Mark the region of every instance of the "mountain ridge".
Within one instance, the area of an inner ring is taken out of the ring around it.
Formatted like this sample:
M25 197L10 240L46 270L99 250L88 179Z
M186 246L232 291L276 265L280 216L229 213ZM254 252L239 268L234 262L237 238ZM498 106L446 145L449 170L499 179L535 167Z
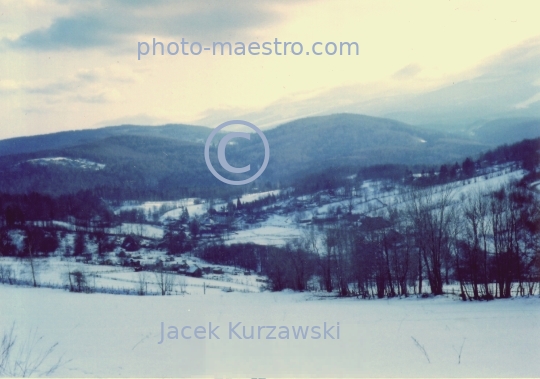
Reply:
M200 140L206 137L212 130L208 127L184 124L168 124L157 126L152 126L125 124L124 125L110 126L92 129L72 130L32 136L23 136L0 140L0 156L30 152L35 152L53 149L58 149L82 144L117 135L143 135L167 138L175 138L180 140L193 141Z
M228 187L212 176L208 170L204 158L204 142L213 129L191 125L169 124L157 127L123 125L78 132L68 132L0 141L0 191L26 193L32 191L58 194L100 188L105 197L130 198L173 198L192 190L210 191L214 188ZM476 133L483 138L468 134L458 134L411 125L391 119L345 113L311 117L294 120L264 131L270 146L270 161L265 172L253 185L271 187L289 182L298 176L336 167L362 167L378 164L433 165L455 162L489 149L496 145L481 140L494 137L488 133L478 133L485 125L477 126ZM251 171L231 179L238 180L254 175L264 157L261 139L256 134L251 140L237 139L227 146L227 158L231 165L241 167L250 162ZM99 170L77 170L77 165L47 165L46 160L38 166L29 164L29 160L61 157L87 160L105 166ZM504 122L497 124L500 131L498 139L507 135L517 121L506 127ZM211 152L213 165L223 176L228 177L215 158L215 142ZM8 154L26 142L30 142L16 154ZM526 123L529 127L525 133L535 132L533 127ZM53 140L60 135L60 141ZM513 133L516 138L520 133Z

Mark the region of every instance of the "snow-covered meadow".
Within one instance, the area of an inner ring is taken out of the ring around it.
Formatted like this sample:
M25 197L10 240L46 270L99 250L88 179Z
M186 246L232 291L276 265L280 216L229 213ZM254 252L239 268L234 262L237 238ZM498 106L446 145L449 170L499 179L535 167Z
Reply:
M185 377L189 376L232 377L536 377L540 371L540 302L538 298L520 298L487 302L463 302L451 297L379 300L335 299L308 293L248 293L215 291L196 295L170 296L122 296L102 294L78 294L50 289L20 288L4 285L0 289L0 325L4 330L15 323L17 338L24 339L30 331L36 330L43 339L38 346L44 348L58 341L58 347L44 364L44 369L62 354L66 362L53 375L63 377L117 376L144 377ZM160 345L162 321L167 334L175 326L180 332L184 326L219 327L214 334L220 338L200 339L193 338L193 329L185 329L187 338L167 339ZM321 326L321 339L295 338L291 328L300 326ZM277 326L276 333L269 335L270 329L263 329L261 339L257 339L258 326ZM280 339L278 333L282 325L290 330L289 339ZM249 337L251 326L255 327L255 340L243 339L243 325ZM333 326L325 340L322 331L326 321L328 329ZM229 330L241 322L235 330L242 340ZM337 340L337 322L341 329Z
M46 259L35 259L34 263L37 282L41 287L61 289L67 289L69 285L68 272L83 272L86 281L85 285L89 292L101 292L128 295L136 295L143 283L144 293L148 295L160 295L159 282L159 273L143 271L135 272L133 268L119 266L88 264L77 262L72 258L50 257ZM206 267L213 269L219 268L224 273L216 274L212 273L206 274L201 277L190 277L167 271L163 274L169 277L172 286L170 292L174 295L195 295L223 291L230 292L234 291L243 292L261 292L265 287L265 278L252 272L247 273L243 270L228 266L213 265L194 257L185 257L179 258L167 257L163 252L156 251L147 253L142 259L143 263L152 263L159 259L166 261L166 264L185 263L191 266ZM32 274L29 262L3 256L0 260L0 270L10 270L13 283L25 283L29 286L32 282ZM2 272L0 283L10 283Z
M338 208L345 212L351 209L352 214L374 215L390 207L402 207L406 205L403 198L409 188L393 184L387 188L383 182L367 180L353 190L354 195L351 199L337 194L335 196L321 195L318 201L314 201L314 196L303 196L278 202L271 206L262 207L264 211L269 212L269 217L252 225L242 224L238 230L224 236L227 244L252 242L262 245L274 245L281 246L305 235L308 229L307 225L315 218L325 218L334 214ZM461 195L473 192L483 192L496 189L510 182L521 179L525 172L505 166L494 167L493 171L471 179L457 181L451 184L453 203L459 203ZM203 200L194 198L188 198L175 201L149 202L138 204L124 204L115 211L140 210L146 214L160 210L164 210L158 221L162 223L180 218L185 208L190 216L200 218L206 214L211 205ZM118 227L106 231L110 234L134 234L149 238L163 238L163 226L153 224L124 223ZM281 191L275 190L242 195L239 200L243 203L252 202L271 195L277 196ZM274 206L285 208L292 200L303 202L302 209L290 211L272 211L268 209ZM216 199L211 206L217 210L226 205L224 200ZM70 230L75 230L75 227L65 223L55 222ZM435 196L442 191L443 186L434 186Z
M540 300L537 287L534 296L491 301L464 302L451 293L456 284L446 285L444 296L424 298L416 297L370 300L340 298L322 291L295 293L291 291L268 292L266 277L234 267L210 264L189 254L173 257L154 247L143 247L129 256L151 266L158 260L171 264L211 269L200 278L166 273L173 281L168 296L160 296L159 273L147 271L135 272L134 268L118 265L119 247L107 257L110 262L105 265L85 264L80 259L64 257L60 251L73 243L75 226L66 222L54 221L67 232L56 255L34 260L39 288L0 284L0 330L7 331L14 325L18 343L24 342L34 332L43 337L35 347L33 355L57 342L57 347L40 368L45 370L62 355L64 362L53 375L63 377L149 377L225 376L237 377L536 377L540 371ZM253 224L240 219L238 228L223 235L224 244L251 243L280 246L318 231L314 220L335 216L338 209L351 209L353 215L375 215L391 206L406 206L405 187L366 180L350 199L338 193L285 198L263 208L265 215ZM106 231L120 241L127 233L159 241L163 236L165 222L180 217L186 207L191 217L204 218L209 205L198 199L189 198L171 202L151 202L140 204L125 204L116 211L139 209L146 211L166 210L155 224L123 223ZM523 171L503 167L499 171L453 184L453 202L458 203L462 193L492 189L523 176ZM9 268L20 283L32 283L28 260L1 257L0 266ZM69 272L83 272L90 293L68 293ZM294 332L300 327L318 328L321 338L311 333L304 338ZM242 203L254 201L270 194L266 192L242 196ZM198 325L206 329L205 339L197 339L193 333ZM208 339L209 322L216 328L218 338ZM12 237L16 246L22 246L22 234L13 232ZM88 241L88 251L96 251L95 241ZM145 296L135 296L143 285ZM435 188L434 196L439 196L443 188ZM216 200L215 209L226 203ZM242 338L251 335L252 325L255 339ZM333 327L331 332L325 334L323 329ZM188 339L182 337L182 329L187 332ZM275 334L268 335L275 325Z

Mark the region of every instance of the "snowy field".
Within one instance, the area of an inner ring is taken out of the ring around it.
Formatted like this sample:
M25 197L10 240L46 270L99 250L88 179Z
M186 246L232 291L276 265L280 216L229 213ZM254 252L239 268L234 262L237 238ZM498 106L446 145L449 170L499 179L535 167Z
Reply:
M90 291L109 292L135 295L139 289L142 281L144 286L146 294L161 294L156 273L147 271L137 272L132 268L118 266L86 264L58 257L50 257L46 259L36 259L34 263L37 282L40 286L59 289L68 288L68 272L79 271L85 275ZM234 291L250 293L258 293L264 285L266 278L254 273L245 275L243 270L228 266L210 264L195 257L183 257L165 262L168 264L184 262L191 266L195 265L199 267L222 268L223 274L206 273L200 278L186 276L173 273L165 273L170 277L173 284L172 294L178 295L187 294L192 295L225 291L230 292ZM32 283L32 275L30 266L27 262L7 257L0 257L0 269L8 268L13 271L13 277L27 283ZM146 253L143 259L144 263L153 263L158 258L164 260L168 257L161 252L155 251Z
M57 288L35 288L0 285L0 329L5 330L15 325L18 342L22 343L36 330L43 339L35 348L33 355L57 342L58 347L43 368L62 354L67 362L53 375L64 377L171 377L207 376L215 377L537 377L540 370L540 298L518 298L485 302L463 302L453 295L423 299L416 298L381 300L336 299L323 292L265 292L266 278L232 267L213 265L191 256L169 257L162 251L146 248L132 255L148 265L160 258L168 264L179 263L224 270L222 274L205 274L201 279L175 274L172 296L160 296L159 276L151 272L134 272L133 268L85 264L58 256L35 260L38 284ZM227 234L225 244L254 242L263 245L283 245L316 230L308 221L334 215L339 206L344 212L351 203L338 194L334 196L321 193L316 203L311 195L278 201L274 210L269 205L266 219L255 224L241 223L241 229ZM352 213L374 215L390 206L405 207L399 186L385 188L382 182L364 181L352 200ZM498 172L454 184L453 200L458 203L462 193L492 189L523 176L523 172L504 168ZM183 207L187 207L191 217L203 215L209 206L191 198L173 202L152 202L136 205L125 205L120 209L172 209L161 215L161 220L180 217ZM67 292L68 272L78 269L85 274L89 288L134 295L143 283L147 296L114 295L96 292L88 294ZM159 226L125 223L106 232L116 234L134 234L156 239L163 238L163 228ZM181 338L181 330L185 326L208 328L209 323L218 327L216 339ZM16 277L29 283L32 277L28 262L2 257L0 265L12 269ZM253 201L271 193L243 195L241 202ZM177 326L179 339L168 339L169 326ZM310 327L305 339L297 333L299 327ZM244 339L243 325L248 337L253 325L255 340ZM22 235L14 232L14 244L22 245ZM57 221L58 225L74 231L74 225ZM61 244L73 245L73 237L68 235ZM165 329L165 341L160 345L162 321ZM237 323L238 338L228 330ZM331 330L325 340L323 331L325 323ZM268 335L271 326L276 326L275 334ZM295 209L294 202L301 202L304 206ZM89 250L95 250L94 243L89 241ZM284 330L289 330L289 339L285 338Z
M164 232L162 227L151 225L143 224L127 223L123 223L119 226L114 228L107 228L105 233L115 234L119 234L127 235L132 234L149 238L158 239L164 238L163 237Z
M76 168L91 170L101 170L105 168L105 164L101 164L84 159L75 159L63 157L55 157L51 158L43 158L31 159L27 161L29 163L42 166L55 165Z
M232 377L455 377L537 377L540 370L540 298L521 298L488 302L464 302L449 298L373 300L331 299L307 293L238 293L212 292L205 295L163 296L123 296L100 294L76 294L58 290L28 288L0 285L0 326L5 330L15 322L17 336L23 340L35 327L44 338L39 344L43 349L58 341L58 348L44 366L62 354L67 361L54 375L64 377L108 376L113 377L185 377L189 376ZM184 326L219 326L215 334L221 339L167 339L160 345L162 321L166 332L174 325L180 330ZM324 326L325 321L328 328L334 326L327 338L311 339L314 334L310 333L305 340L293 338L292 327L305 326ZM255 326L255 340L229 338L229 324L243 323L235 330L243 338L242 326L246 326L246 336L250 334L251 326ZM257 339L257 326L276 326L275 340L265 339L269 330L262 329L262 339ZM280 325L290 329L289 339L279 339ZM337 340L337 322L341 334Z
M159 239L163 238L164 231L162 227L148 224L127 223L123 223L118 226L110 228L105 228L104 231L109 234L124 235L134 234L135 235L155 239ZM75 225L62 221L55 221L51 222L56 226L63 228L70 231L76 231L82 229Z
M354 190L356 196L351 199L345 199L339 196L332 197L322 194L320 204L315 204L312 200L312 196L301 196L296 199L305 202L306 206L299 211L271 213L268 219L253 225L242 225L243 230L238 230L226 236L226 244L253 242L262 245L282 246L308 233L307 225L297 221L310 222L314 217L323 218L328 217L340 207L342 212L347 211L352 201L352 213L373 216L391 206L402 209L407 205L403 201L403 192L410 189L393 184L390 189L386 189L382 182L367 180L362 183L361 187ZM513 170L509 167L497 167L496 171L473 178L452 183L452 201L458 205L461 195L473 192L482 192L496 189L512 181L521 179L524 174L524 170ZM208 210L209 204L194 198L188 198L175 201L153 202L147 202L139 204L126 204L116 210L117 212L125 210L139 209L146 212L159 210L160 208L171 209L165 212L160 216L159 221L173 220L181 218L184 206L192 217L202 217ZM163 228L155 225L125 223L120 226L106 231L115 234L133 234L155 239L163 238ZM280 190L270 191L244 195L240 197L242 203L251 202L272 195L278 195ZM66 223L54 221L56 224L75 231L75 226ZM216 200L213 205L214 209L219 209L226 204L221 200ZM435 186L435 199L440 195L443 187ZM284 200L270 206L284 206L289 200ZM266 210L270 207L262 207Z
M177 219L181 216L184 206L191 217L200 216L206 213L209 205L203 200L192 198L186 198L175 201L155 201L145 202L138 204L126 204L118 208L116 212L132 210L141 210L147 213L150 211L157 211L162 208L171 210L166 211L160 218L162 222L168 219ZM242 203L252 202L271 195L278 195L281 190L272 190L274 191L269 191L243 195L239 198ZM227 204L224 200L216 200L213 205L216 210Z
M288 216L272 215L265 221L251 228L234 232L229 236L225 243L227 244L238 243L253 243L263 245L283 246L288 242L303 236L305 232L293 221L292 217Z
M309 233L309 226L299 223L298 220L310 221L315 217L327 217L340 206L343 213L348 209L350 200L333 199L323 195L324 204L314 205L308 203L307 207L298 212L294 212L283 214L273 214L266 220L252 226L248 229L236 231L227 237L226 244L251 242L263 245L269 245L282 246ZM384 191L380 182L365 181L357 192L357 196L352 199L352 213L373 216L391 206L402 209L407 205L402 200L404 195L399 193L399 187ZM451 197L454 204L459 204L460 198L463 194L493 190L512 181L521 179L525 172L521 170L512 171L507 168L493 173L462 181L451 183L452 191ZM442 186L435 186L434 200L441 196ZM304 196L297 199L308 200L311 196ZM278 201L277 205L284 205ZM363 192L363 196L358 195Z

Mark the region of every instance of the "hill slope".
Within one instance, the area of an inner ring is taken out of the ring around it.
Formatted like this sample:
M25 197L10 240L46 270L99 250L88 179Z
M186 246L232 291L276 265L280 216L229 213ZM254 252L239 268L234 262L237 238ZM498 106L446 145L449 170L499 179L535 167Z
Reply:
M210 132L210 129L205 127L179 124L170 124L161 126L147 126L125 125L108 127L96 129L91 129L61 132L49 134L0 140L0 156L6 155L35 152L54 149L58 149L75 146L100 140L106 138L115 136L134 135L150 137L170 138L185 141L199 142L204 141Z
M267 135L273 149L273 155L278 167L301 166L306 169L324 166L359 165L386 163L401 163L408 164L437 162L458 159L465 155L474 153L486 148L483 144L463 138L459 139L440 132L429 131L392 120L352 114L339 114L329 116L300 119L268 131Z
M499 145L507 143L508 144L517 142L523 139L530 139L540 137L540 119L534 118L507 118L490 121L482 125L477 129L472 131L474 134L474 138L488 144Z
M168 125L160 127L123 126L76 132L70 132L0 141L0 191L17 192L37 191L57 194L86 189L98 189L103 197L117 199L167 199L178 198L194 191L234 190L215 179L209 172L204 161L204 142L212 129L183 125ZM329 116L304 118L264 131L270 146L270 162L263 176L256 183L260 188L263 183L286 183L302 174L311 173L334 167L355 167L386 163L415 164L435 164L456 161L494 146L470 137L463 137L413 126L392 120L352 114L338 114ZM249 163L253 167L244 177L253 175L262 162L264 155L261 140L256 136L250 140L239 139L227 147L227 158L233 166L241 167ZM218 163L213 166L224 175ZM20 153L6 155L18 149Z

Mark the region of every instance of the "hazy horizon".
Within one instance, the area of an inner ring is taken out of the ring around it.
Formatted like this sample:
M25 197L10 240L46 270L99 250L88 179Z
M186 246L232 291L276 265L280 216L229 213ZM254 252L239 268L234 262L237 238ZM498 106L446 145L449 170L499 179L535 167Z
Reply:
M214 127L230 119L246 119L265 129L297 118L345 112L390 118L413 124L448 124L457 126L500 117L540 117L540 65L540 40L533 2L508 3L500 2L423 2L416 7L394 2L361 3L352 1L326 2L321 1L229 2L226 7L217 1L174 3L160 1L152 3L116 1L108 2L20 1L2 0L0 6L4 21L0 31L1 70L0 91L2 102L0 139L125 124L156 125L176 123ZM234 42L299 41L307 49L313 42L357 42L359 55L219 56L208 53L195 56L148 55L137 60L138 41L152 42L152 38L166 43L183 39L211 46L214 41Z

